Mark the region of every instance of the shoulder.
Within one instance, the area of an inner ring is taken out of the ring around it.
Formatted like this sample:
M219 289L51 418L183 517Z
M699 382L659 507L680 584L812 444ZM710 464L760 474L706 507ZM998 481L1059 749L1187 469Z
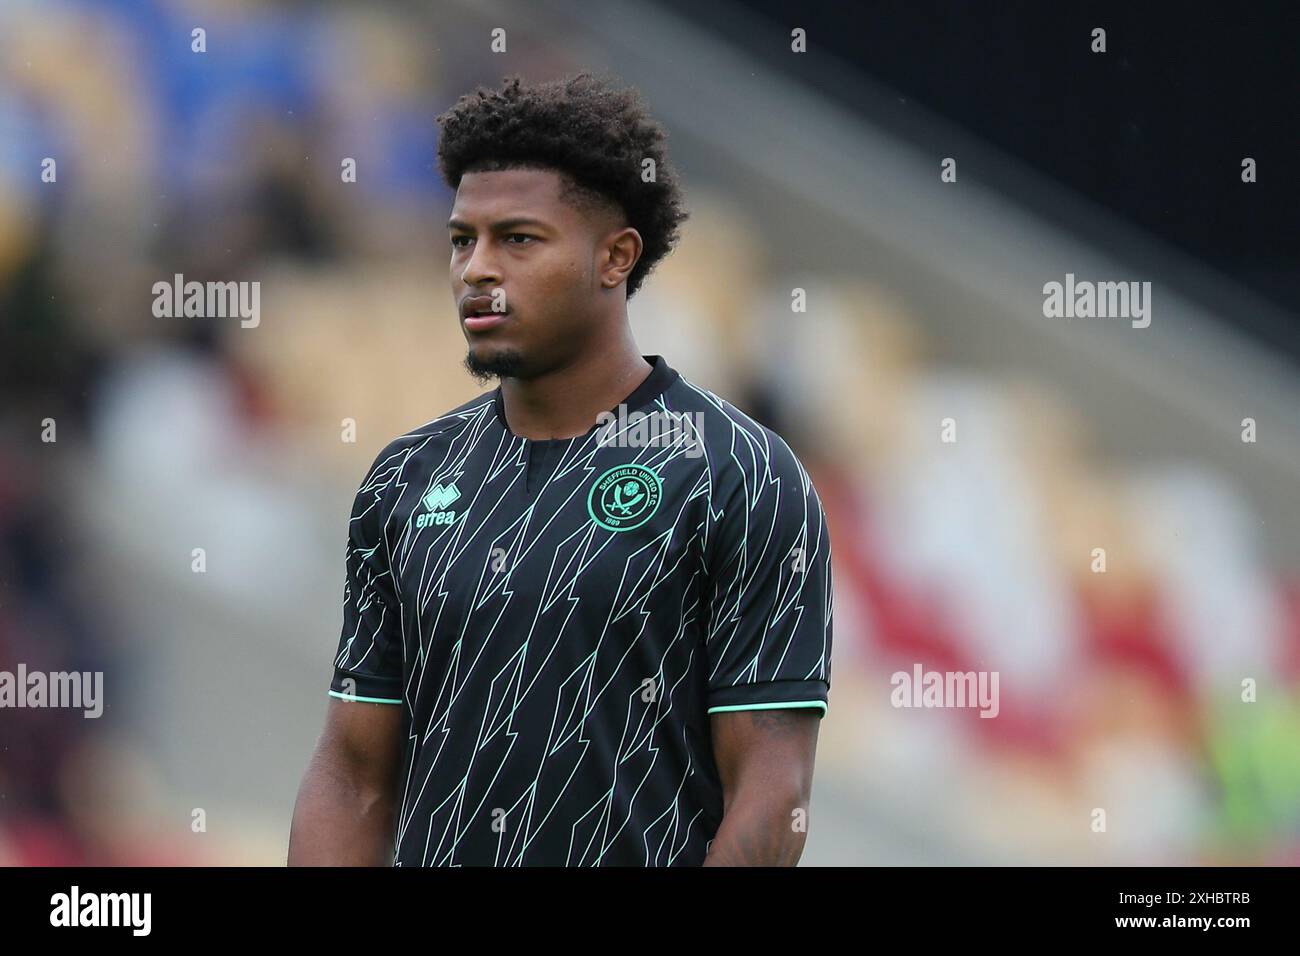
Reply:
M682 378L678 381L668 397L674 411L699 412L697 420L702 433L711 476L716 485L728 489L738 484L756 492L760 482L791 481L803 486L809 482L808 474L802 462L783 437L716 393Z
M413 457L436 453L442 444L458 435L466 428L494 414L493 403L494 391L489 390L448 411L389 440L377 453L367 471L361 486L362 490L377 490L389 484L401 474Z

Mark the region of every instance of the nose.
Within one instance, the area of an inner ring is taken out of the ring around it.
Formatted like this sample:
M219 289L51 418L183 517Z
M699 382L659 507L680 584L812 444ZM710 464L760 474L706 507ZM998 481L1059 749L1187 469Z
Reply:
M473 287L488 285L499 285L501 281L500 271L489 248L491 244L479 241L474 243L467 259L460 278L465 285Z

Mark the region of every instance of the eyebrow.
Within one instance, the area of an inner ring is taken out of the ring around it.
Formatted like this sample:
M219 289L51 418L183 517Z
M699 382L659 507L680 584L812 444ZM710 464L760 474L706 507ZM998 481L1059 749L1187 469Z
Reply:
M498 232L523 226L530 226L535 228L548 229L547 224L540 220L527 217L515 217L496 222L491 225L491 230ZM475 231L471 225L454 217L447 222L448 229L457 229L462 231L471 232Z

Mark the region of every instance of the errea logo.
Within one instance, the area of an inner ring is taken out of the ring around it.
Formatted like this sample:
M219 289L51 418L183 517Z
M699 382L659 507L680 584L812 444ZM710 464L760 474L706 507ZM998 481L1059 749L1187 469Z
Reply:
M437 482L422 500L427 511L419 515L416 520L417 529L435 525L452 525L456 520L458 512L446 510L462 496L454 482L447 485Z

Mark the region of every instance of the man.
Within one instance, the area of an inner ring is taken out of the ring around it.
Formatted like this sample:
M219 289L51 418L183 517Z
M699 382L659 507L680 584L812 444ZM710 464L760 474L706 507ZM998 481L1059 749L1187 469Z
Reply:
M441 118L440 169L456 193L450 222L451 280L468 346L467 368L482 382L498 376L500 386L392 441L377 457L357 492L349 528L344 616L325 728L298 795L289 847L289 864L442 865L795 865L804 845L818 725L828 702L832 624L830 543L820 501L801 463L781 438L711 392L687 382L659 356L641 356L629 326L626 301L674 244L685 213L659 128L637 97L582 74L568 81L529 87L510 77L500 91L477 90Z

